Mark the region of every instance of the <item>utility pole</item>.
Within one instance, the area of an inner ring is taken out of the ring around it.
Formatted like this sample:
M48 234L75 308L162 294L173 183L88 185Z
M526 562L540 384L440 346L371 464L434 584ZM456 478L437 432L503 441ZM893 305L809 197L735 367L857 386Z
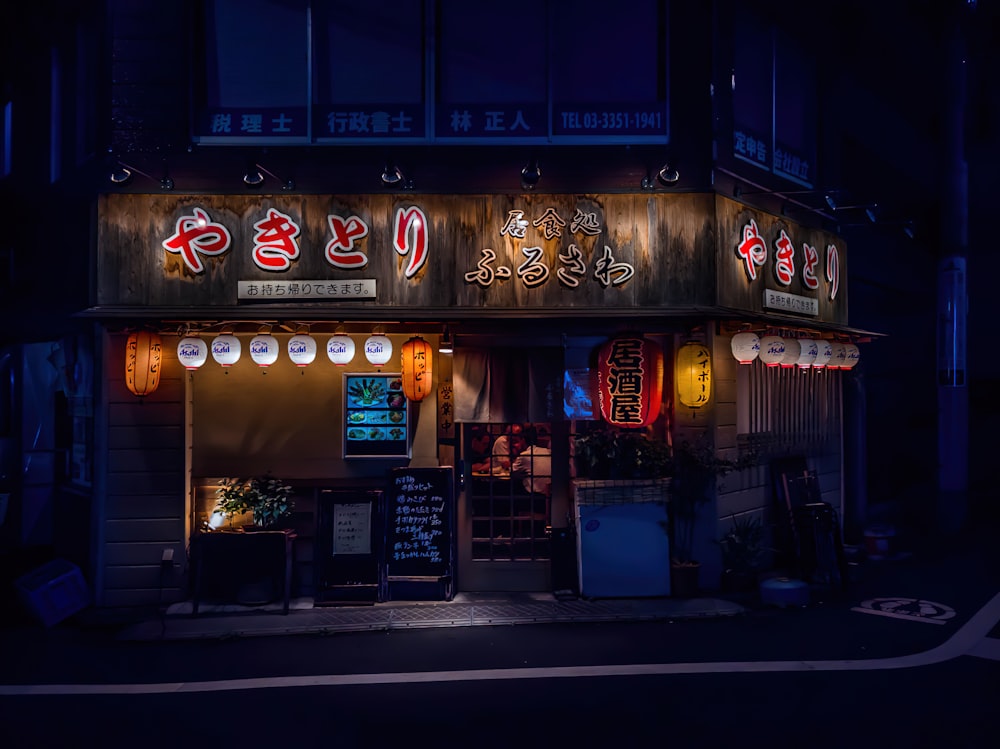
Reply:
M946 86L943 199L938 272L937 320L938 450L939 465L936 522L938 531L947 535L955 534L964 526L968 510L968 378L966 363L967 314L968 310L966 264L968 245L968 168L965 156L964 131L966 107L967 74L965 36L966 16L974 12L975 2L953 0L949 15Z

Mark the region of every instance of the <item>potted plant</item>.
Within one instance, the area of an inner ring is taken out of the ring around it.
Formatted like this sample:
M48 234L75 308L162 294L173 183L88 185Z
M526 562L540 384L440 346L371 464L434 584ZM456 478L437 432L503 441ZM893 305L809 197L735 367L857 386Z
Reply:
M694 557L695 530L702 507L710 501L717 477L756 464L756 457L750 453L735 461L717 457L712 447L704 442L693 443L685 441L675 449L673 459L674 466L669 517L664 526L671 537L671 590L677 597L688 597L696 594L699 587L700 562Z
M294 505L292 497L292 487L280 480L269 475L247 479L222 478L216 490L216 501L215 511L223 514L231 520L234 516L251 513L254 529L273 529L279 521L290 515Z
M764 527L759 517L754 515L745 515L738 518L734 513L730 518L730 527L717 542L721 546L723 564L722 581L722 589L737 592L752 590L756 584L758 574L763 566L765 554L769 549L765 543Z
M659 479L671 475L672 463L670 449L664 440L654 437L645 430L623 429L602 425L576 436L574 448L578 475L593 480Z

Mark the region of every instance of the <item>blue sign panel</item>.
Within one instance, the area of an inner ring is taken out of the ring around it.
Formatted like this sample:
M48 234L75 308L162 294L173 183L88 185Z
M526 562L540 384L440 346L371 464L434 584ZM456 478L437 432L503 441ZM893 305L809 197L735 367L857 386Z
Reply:
M613 103L559 104L553 107L552 130L554 136L665 136L667 132L667 120L666 107L663 102L630 103Z
M303 138L308 136L308 126L307 107L280 108L248 107L234 108L213 108L204 112L201 133L204 137L244 138L249 139L265 137L270 138Z
M314 131L316 138L320 139L335 138L349 138L353 140L366 140L382 138L398 139L403 138L424 138L426 134L424 107L421 103L399 104L384 104L336 104L335 108L318 111Z
M441 138L548 138L548 121L545 103L522 103L484 104L454 103L442 102L436 106L436 135Z

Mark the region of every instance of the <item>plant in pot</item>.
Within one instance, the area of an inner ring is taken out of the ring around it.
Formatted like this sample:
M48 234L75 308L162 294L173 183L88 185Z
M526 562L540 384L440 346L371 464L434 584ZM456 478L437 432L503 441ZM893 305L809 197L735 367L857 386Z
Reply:
M644 430L614 428L604 424L577 436L575 440L575 455L578 475L593 480L615 480L660 479L671 475L672 463L670 448L664 440L654 437Z
M766 544L764 527L759 517L752 515L737 517L734 513L730 518L730 527L717 542L721 546L723 564L722 581L723 590L735 592L745 592L755 588L758 575L763 567L766 552L770 550Z
M217 499L215 511L223 514L231 520L238 515L251 514L254 529L266 530L275 528L279 521L290 515L294 507L292 495L292 487L280 480L269 475L254 477L246 480L229 478L221 479L215 493Z
M664 525L671 538L671 590L677 597L690 597L697 593L699 586L700 562L694 556L695 532L702 508L710 502L717 477L756 464L756 456L747 454L734 461L717 457L711 446L702 441L695 443L684 441L674 450L674 465L669 518Z

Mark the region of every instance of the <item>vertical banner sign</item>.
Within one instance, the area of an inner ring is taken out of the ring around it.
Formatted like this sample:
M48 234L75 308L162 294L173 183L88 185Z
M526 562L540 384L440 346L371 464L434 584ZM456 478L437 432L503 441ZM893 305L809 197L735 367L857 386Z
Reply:
M454 425L454 396L452 380L448 379L440 382L438 389L438 440L454 438L455 434Z

